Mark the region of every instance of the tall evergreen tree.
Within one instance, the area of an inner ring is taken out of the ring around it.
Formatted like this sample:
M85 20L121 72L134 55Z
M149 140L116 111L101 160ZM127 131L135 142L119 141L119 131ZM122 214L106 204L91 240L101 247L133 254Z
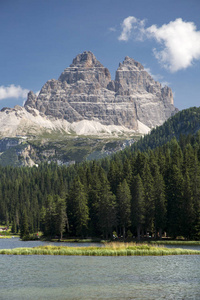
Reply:
M195 216L194 211L193 195L192 194L191 183L189 175L187 171L186 172L184 177L183 196L183 200L182 213L181 211L182 217L182 235L188 239L192 237L193 231L193 225Z
M45 207L42 207L41 212L41 220L43 227L44 234L48 236L52 237L56 235L56 207L55 202L52 195L48 195L48 196L46 200Z
M155 169L154 176L154 190L155 210L155 214L154 221L155 231L155 235L157 235L157 231L159 230L159 237L162 238L162 233L166 225L166 215L167 211L166 204L165 187L163 178L159 171L158 165Z
M28 236L29 234L29 227L27 213L25 209L24 210L22 216L20 228L20 238L23 238Z
M200 167L198 159L198 152L197 150L194 157L193 170L191 177L191 185L193 201L194 216L193 227L193 238L196 239L200 239Z
M181 231L182 217L181 215L183 203L183 178L181 170L178 166L179 165L173 165L169 167L168 172L168 177L167 181L166 186L168 205L167 209L168 213L167 215L168 223L168 229L171 236L174 237L181 235Z
M97 204L97 209L98 223L101 231L103 235L108 240L108 236L112 237L112 229L116 224L116 199L115 195L111 191L109 183L104 173L102 173L101 176L101 185L99 197L99 200Z
M84 187L80 181L79 177L76 177L73 182L69 195L69 201L72 202L68 205L70 205L72 210L71 212L72 216L72 220L74 224L75 230L75 234L79 236L85 236L87 232L89 216L89 212L87 195L85 191Z
M125 233L126 227L128 227L131 223L130 216L131 218L131 196L130 189L126 181L126 179L124 179L122 183L119 184L117 191L117 198L116 196L118 206L119 222L123 229L123 237L125 240Z
M154 194L153 177L152 177L148 161L146 161L146 162L143 169L142 175L142 179L144 191L144 224L146 232L152 232L153 230L154 211L155 209Z
M122 179L123 173L123 167L121 161L112 160L110 164L110 168L108 174L108 179L110 183L110 186L112 191L116 196L117 188Z
M137 237L139 241L140 239L140 235L142 227L144 224L145 213L144 204L144 190L141 178L139 174L137 174L134 180L134 184L132 196L132 216L133 224L137 229Z
M101 182L99 174L99 165L97 168L97 166L94 168L92 168L92 172L89 183L88 192L88 205L90 214L89 217L89 227L90 235L95 236L101 235L100 234L101 232L98 225L98 204L100 200L101 186L102 185Z
M127 180L126 181L130 188L131 185L132 179L132 169L130 161L130 159L125 158L125 160L123 166L123 178Z
M66 203L65 199L60 198L58 195L55 195L56 209L56 220L57 230L60 236L60 240L61 239L63 238L63 234L65 230L66 226L66 224L69 231L69 227L68 220L66 210Z

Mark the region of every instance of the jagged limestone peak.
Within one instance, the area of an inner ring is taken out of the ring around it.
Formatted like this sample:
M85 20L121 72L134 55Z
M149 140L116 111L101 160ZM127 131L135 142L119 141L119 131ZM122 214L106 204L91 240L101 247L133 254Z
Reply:
M92 85L96 85L96 88L100 87L107 87L108 84L111 80L111 76L109 70L102 65L96 58L93 53L89 51L86 51L81 54L79 54L73 59L73 63L63 71L58 80L59 81L63 83L72 84L80 83L82 81L89 84L89 83Z
M112 80L108 69L104 67L90 51L85 51L74 58L72 64L63 71L58 80L54 79L48 80L42 88L38 97L30 92L24 108L34 116L37 110L41 117L56 118L60 120L65 120L71 124L85 121L98 122L103 125L108 126L122 126L134 131L141 131L137 124L142 124L151 128L160 125L172 115L178 112L173 105L173 97L171 89L168 87L163 88L159 82L156 82L140 63L127 56L117 69L115 80Z
M123 62L124 63L120 63L119 66L118 70L124 71L128 70L143 71L144 69L143 65L140 63L136 61L132 58L131 58L128 56L126 56Z
M104 67L96 58L94 54L90 51L85 51L82 53L77 55L73 60L72 65L71 63L70 67L85 68L101 67L104 68Z

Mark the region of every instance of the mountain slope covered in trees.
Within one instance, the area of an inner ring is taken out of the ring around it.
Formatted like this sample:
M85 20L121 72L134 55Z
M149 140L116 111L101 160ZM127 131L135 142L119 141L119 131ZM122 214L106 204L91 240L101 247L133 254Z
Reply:
M174 137L179 140L182 135L194 135L200 128L200 107L191 107L193 108L186 109L179 112L172 117L165 121L163 125L152 129L150 133L146 135L138 142L132 146L132 150L144 150L153 149L168 142Z

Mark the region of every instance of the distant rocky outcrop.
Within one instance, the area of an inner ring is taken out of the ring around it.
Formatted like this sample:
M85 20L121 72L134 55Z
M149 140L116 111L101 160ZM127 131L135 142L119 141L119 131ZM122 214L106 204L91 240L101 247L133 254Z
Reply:
M29 92L27 100L23 108L17 107L13 109L4 109L0 114L0 124L2 119L9 119L9 127L13 116L15 119L14 123L16 128L20 124L21 131L25 135L26 128L21 129L28 119L29 132L32 132L31 127L34 123L34 132L41 128L55 129L57 127L67 132L74 131L84 124L84 126L90 128L89 133L98 134L105 131L112 133L117 130L120 131L126 130L134 132L145 133L152 128L162 123L177 112L173 102L173 97L171 89L167 86L163 87L148 74L140 63L126 56L124 62L119 64L116 74L115 80L111 80L110 71L102 65L90 51L86 51L76 56L70 66L63 71L58 80L52 79L46 82L37 97L32 91ZM6 132L11 132L12 128L8 127ZM107 126L112 127L107 131ZM86 128L85 132L89 132ZM81 134L85 134L83 130Z

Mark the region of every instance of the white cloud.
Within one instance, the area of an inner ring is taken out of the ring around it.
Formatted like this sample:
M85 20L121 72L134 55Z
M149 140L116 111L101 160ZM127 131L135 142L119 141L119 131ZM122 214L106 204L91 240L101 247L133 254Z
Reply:
M121 26L122 26L122 32L120 36L119 35L118 40L127 41L128 41L128 40L130 36L133 25L133 23L136 23L137 21L138 20L134 17L132 16L128 16L130 17L125 18Z
M111 32L116 32L116 28L114 27L110 27L109 30Z
M180 18L173 21L168 24L164 24L159 29L155 24L145 30L149 37L153 37L157 42L161 44L162 50L153 49L155 56L164 67L168 69L172 72L175 72L181 69L184 69L192 65L193 59L200 59L200 31L197 31L194 23L190 22L185 22Z
M130 16L126 18L125 18L122 24L121 23L122 30L121 34L118 38L118 40L123 41L128 41L132 34L134 34L135 38L140 40L141 39L142 39L143 32L144 30L145 20L140 20L134 17L134 16Z
M16 85L12 84L8 86L0 86L0 100L6 99L9 98L26 98L29 91L28 89L23 89L23 88L19 86L14 86Z
M153 48L153 52L156 58L162 65L164 67L170 71L175 72L179 70L184 69L192 65L193 61L200 59L200 33L193 22L188 22L184 21L180 18L163 25L159 28L157 25L153 25L145 29L145 20L139 20L133 16L129 16L129 17L123 20L122 27L122 32L118 39L122 41L128 41L131 36L133 36L138 40L143 41L144 37L149 38L154 38L159 45L160 45L160 49Z

